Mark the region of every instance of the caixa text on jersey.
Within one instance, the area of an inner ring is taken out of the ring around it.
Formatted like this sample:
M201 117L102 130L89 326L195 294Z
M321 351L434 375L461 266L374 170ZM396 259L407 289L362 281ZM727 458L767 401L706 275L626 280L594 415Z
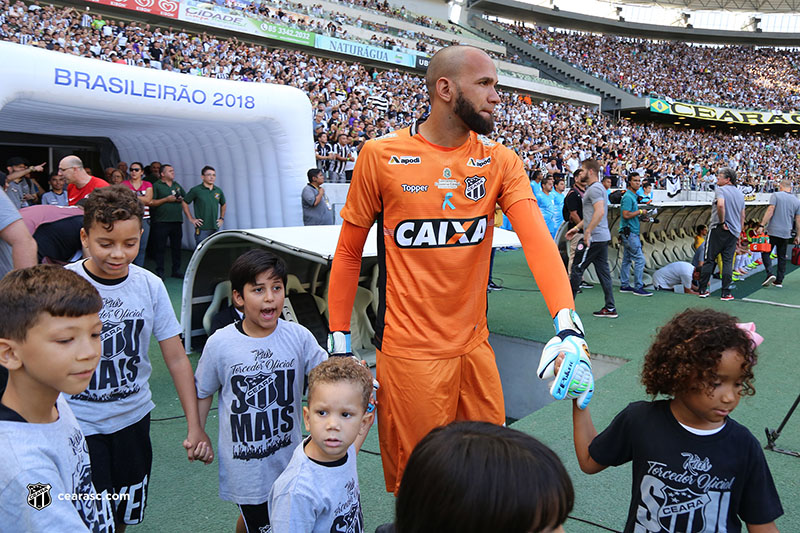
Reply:
M434 248L475 245L483 242L487 228L487 216L483 216L469 219L415 219L402 221L395 227L394 238L395 242L399 248Z

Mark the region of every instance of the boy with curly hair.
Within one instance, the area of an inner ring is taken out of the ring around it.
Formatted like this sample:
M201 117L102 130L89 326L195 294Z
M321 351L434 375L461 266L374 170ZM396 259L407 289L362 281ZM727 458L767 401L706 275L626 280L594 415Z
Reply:
M272 533L279 533L343 531L361 533L364 529L356 462L356 455L365 439L374 419L370 406L370 398L373 392L373 377L369 370L350 357L329 358L313 369L308 376L308 406L303 407L304 424L311 435L296 448L287 468L274 483L270 496L269 513L273 518Z
M574 443L579 465L584 472L594 474L608 467L633 461L633 488L625 532L646 531L739 532L744 520L750 533L777 532L774 520L784 513L760 444L748 429L729 417L743 395L754 395L752 368L757 362L756 347L760 338L741 327L732 316L709 309L689 309L672 318L658 333L645 358L641 377L647 393L653 396L666 395L669 399L632 403L616 416L608 428L598 435L588 410L573 408Z

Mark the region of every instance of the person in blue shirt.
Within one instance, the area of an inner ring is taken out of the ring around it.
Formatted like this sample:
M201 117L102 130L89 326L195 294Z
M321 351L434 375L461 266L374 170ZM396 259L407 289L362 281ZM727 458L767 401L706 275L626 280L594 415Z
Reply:
M554 203L553 222L557 232L564 220L563 215L563 207L566 195L565 192L565 181L563 177L554 178L553 193Z
M556 194L553 190L553 177L549 175L542 179L541 189L535 196L541 212L544 218L551 236L554 238L558 227L555 222L554 212L555 210L555 198Z
M542 170L534 170L531 176L531 187L533 192L535 196L541 193L542 187Z
M640 296L652 296L652 292L645 290L642 282L645 261L640 238L640 225L639 218L643 213L638 206L637 191L640 187L641 179L638 173L632 173L628 179L628 187L622 198L620 208L622 214L619 227L620 234L619 238L624 250L620 273L620 292L628 292ZM635 286L631 287L629 278L631 263L633 261L634 279Z
M653 199L652 194L652 183L646 180L641 186L637 194L639 204L640 203L647 204L651 203Z

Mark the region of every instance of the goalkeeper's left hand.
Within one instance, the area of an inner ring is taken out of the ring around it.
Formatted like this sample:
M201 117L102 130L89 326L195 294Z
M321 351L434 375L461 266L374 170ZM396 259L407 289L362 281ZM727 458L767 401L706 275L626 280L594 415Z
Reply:
M589 355L588 347L584 339L583 327L579 317L575 311L565 308L558 312L554 320L557 335L550 340L543 349L537 373L541 379L555 378L550 390L552 396L556 399L576 399L579 408L584 409L589 403L594 391L594 382ZM560 355L564 355L559 365L558 359Z

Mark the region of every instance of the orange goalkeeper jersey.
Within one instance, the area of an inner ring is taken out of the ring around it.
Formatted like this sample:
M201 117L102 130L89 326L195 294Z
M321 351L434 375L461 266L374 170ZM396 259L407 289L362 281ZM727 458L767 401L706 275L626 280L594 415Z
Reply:
M486 288L488 281L495 203L507 210L514 202L534 198L522 162L514 152L472 131L467 142L457 148L447 148L431 144L418 133L415 125L367 142L358 157L346 203L341 212L342 219L367 229L377 220L379 231L378 251L380 304L377 319L376 336L378 348L389 355L414 358L437 358L455 356L469 352L488 337Z

